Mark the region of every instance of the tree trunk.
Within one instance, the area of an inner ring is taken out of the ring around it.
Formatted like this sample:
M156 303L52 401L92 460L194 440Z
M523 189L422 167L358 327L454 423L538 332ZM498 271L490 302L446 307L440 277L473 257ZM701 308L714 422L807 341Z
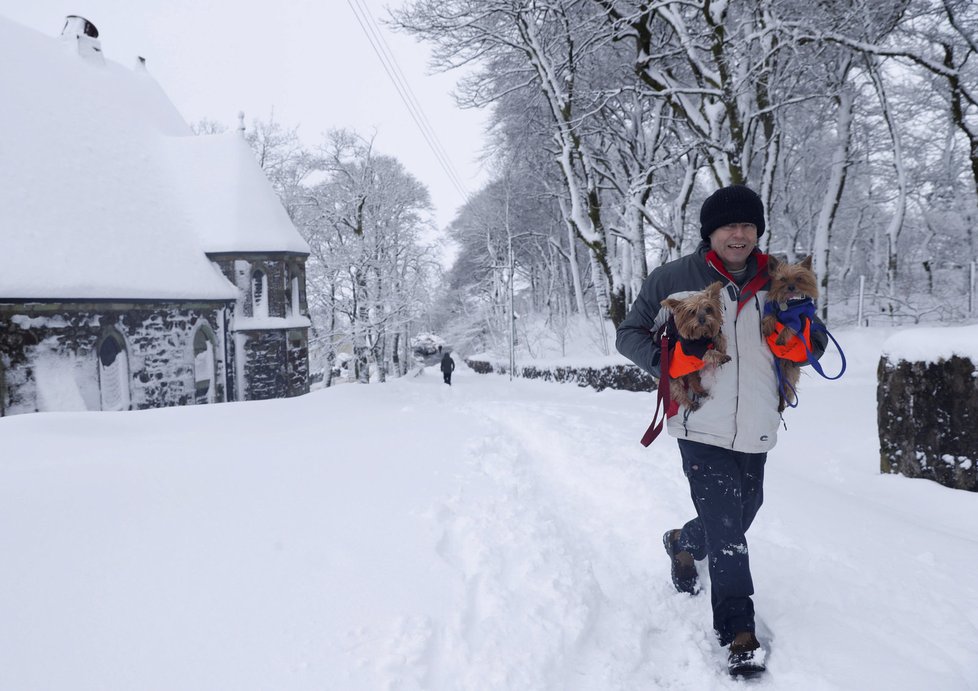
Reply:
M393 335L393 341L391 351L392 357L393 373L395 377L400 378L405 373L402 372L399 351L399 344L401 336L400 332L395 332Z
M837 132L836 145L830 168L828 181L815 230L814 245L815 268L820 288L819 301L819 311L823 321L828 319L830 242L833 224L843 192L847 173L852 124L852 112L854 104L854 94L845 87L837 97Z

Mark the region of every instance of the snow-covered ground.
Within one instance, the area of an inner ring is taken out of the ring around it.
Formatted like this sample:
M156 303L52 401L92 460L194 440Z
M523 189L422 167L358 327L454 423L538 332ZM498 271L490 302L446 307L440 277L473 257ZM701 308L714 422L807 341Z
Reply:
M381 386L337 386L299 399L138 412L23 415L0 419L0 689L182 689L510 689L515 690L720 689L746 686L727 677L710 629L709 598L675 593L659 536L689 518L692 508L674 440L662 437L646 450L638 442L654 409L654 396L471 374L460 362L451 389L435 369ZM978 495L879 473L874 374L885 332L865 330L839 332L850 367L840 382L803 377L800 407L786 415L788 428L768 460L765 505L749 535L759 617L773 639L768 676L749 685L768 689L978 689Z

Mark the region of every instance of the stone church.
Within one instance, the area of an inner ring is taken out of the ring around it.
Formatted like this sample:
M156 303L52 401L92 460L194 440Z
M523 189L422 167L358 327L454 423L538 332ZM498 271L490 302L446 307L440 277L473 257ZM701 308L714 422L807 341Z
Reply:
M0 416L37 411L124 410L296 396L309 391L308 321L304 265L310 250L286 214L240 133L196 137L137 57L130 69L104 58L97 28L81 17L69 17L59 38L45 36L0 17L0 130L4 135L0 147Z

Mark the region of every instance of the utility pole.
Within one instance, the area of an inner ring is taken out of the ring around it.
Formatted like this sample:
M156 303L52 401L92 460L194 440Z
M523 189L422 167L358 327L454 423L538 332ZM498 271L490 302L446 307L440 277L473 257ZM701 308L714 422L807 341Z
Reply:
M514 301L514 276L515 270L511 228L509 214L509 187L507 183L505 207L505 220L507 236L508 293L509 323L509 377L511 382L515 368L515 324Z
M533 231L525 231L514 234L512 228L510 220L510 190L507 179L506 191L504 201L504 215L503 222L505 226L507 245L507 255L505 265L501 262L490 265L493 269L505 269L508 283L507 289L508 331L509 360L508 365L510 381L515 376L516 364L516 326L515 303L515 257L513 240L534 235Z
M508 368L509 380L513 379L516 366L515 342L516 338L515 291L515 256L513 248L513 242L514 238L524 237L532 233L519 233L514 236L508 221L508 200L506 201L507 216L505 220L507 239L507 255L505 263L495 263L490 265L492 269L504 270L507 282L506 306L508 323Z

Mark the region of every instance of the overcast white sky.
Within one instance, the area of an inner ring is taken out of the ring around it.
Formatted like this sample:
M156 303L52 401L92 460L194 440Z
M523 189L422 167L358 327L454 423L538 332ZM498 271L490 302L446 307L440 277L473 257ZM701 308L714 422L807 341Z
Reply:
M98 28L105 57L130 67L138 54L146 58L149 70L188 122L209 118L232 127L237 124L237 113L244 110L249 127L253 118L266 119L274 107L275 118L284 125L296 126L306 144L315 144L330 127L348 127L367 135L376 132L375 149L395 156L431 191L440 228L449 223L463 200L429 148L370 45L347 0L0 0L0 14L52 37L60 34L66 14L85 16ZM429 75L427 47L380 25L386 39L469 194L476 191L485 178L477 159L482 150L484 113L458 110L450 94L459 74ZM403 0L361 0L379 23L388 16L386 7L403 5Z

